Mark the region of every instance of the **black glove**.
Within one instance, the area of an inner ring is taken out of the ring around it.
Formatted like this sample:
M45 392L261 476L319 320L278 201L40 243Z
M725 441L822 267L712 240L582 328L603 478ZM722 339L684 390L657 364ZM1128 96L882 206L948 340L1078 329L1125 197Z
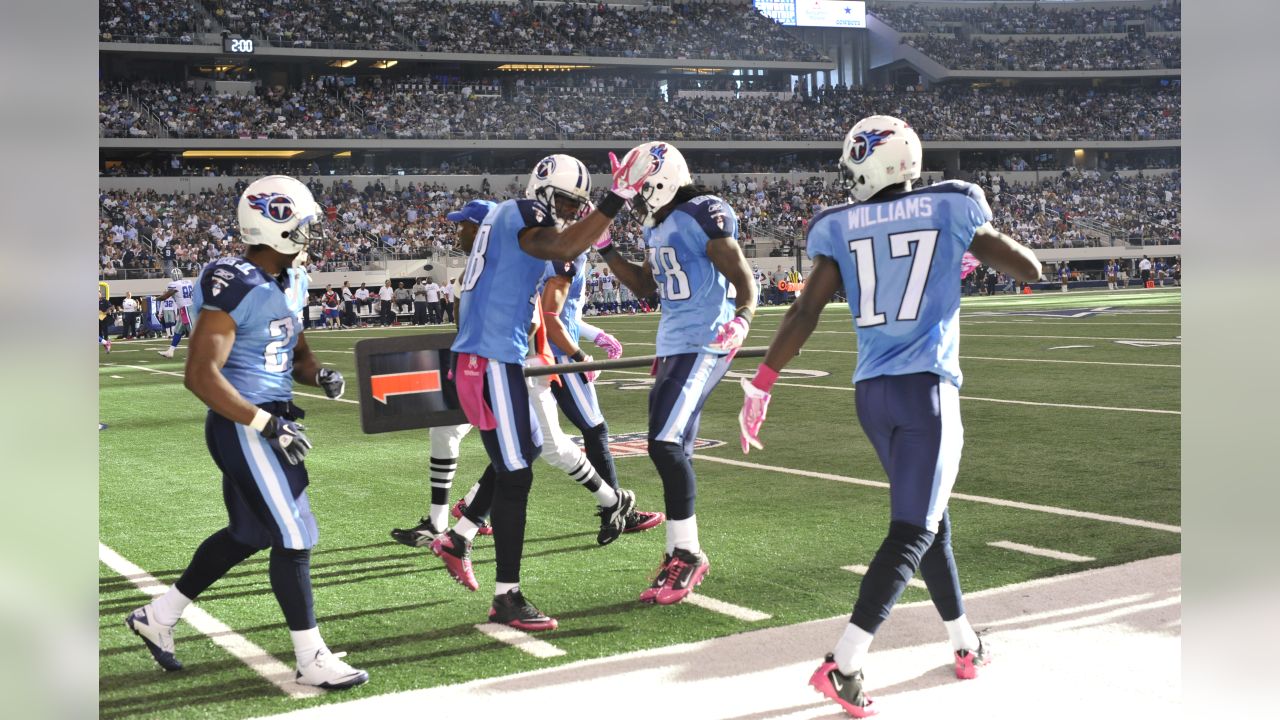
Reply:
M284 457L289 464L296 465L303 461L308 452L312 448L312 444L305 434L305 426L278 416L272 416L261 432L262 436L267 439L273 448Z
M345 380L339 371L328 368L321 368L318 373L316 379L317 384L323 389L327 397L331 399L340 399L345 391Z

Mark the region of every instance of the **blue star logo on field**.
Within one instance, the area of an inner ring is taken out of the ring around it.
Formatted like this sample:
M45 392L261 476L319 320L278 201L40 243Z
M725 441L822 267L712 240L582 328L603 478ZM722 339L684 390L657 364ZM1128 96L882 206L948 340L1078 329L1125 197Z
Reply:
M860 164L870 156L876 147L882 143L890 136L894 134L894 130L885 130L881 131L869 131L860 133L856 135L850 149L850 158L853 163Z
M615 459L629 457L648 456L646 432L627 433L610 435L608 439L610 452ZM717 447L725 445L723 441L700 438L695 438L694 449L698 450ZM584 444L581 436L573 436L572 441L580 447Z
M547 179L555 169L556 163L554 157L547 157L540 161L536 167L534 173L535 177L541 180Z
M248 196L247 200L251 207L257 210L265 217L275 222L281 223L286 222L294 216L294 204L291 198L281 193L262 193Z

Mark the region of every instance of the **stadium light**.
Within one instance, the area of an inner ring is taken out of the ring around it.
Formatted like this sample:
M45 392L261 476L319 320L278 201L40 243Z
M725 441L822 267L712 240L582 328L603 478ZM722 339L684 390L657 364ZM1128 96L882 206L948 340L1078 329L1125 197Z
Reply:
M332 67L343 68L348 68L357 64L357 59L336 59L327 64Z
M388 69L398 64L398 60L377 60L371 66L377 69Z
M582 65L560 64L532 64L512 63L498 66L496 69L500 71L565 71L590 68L592 66Z

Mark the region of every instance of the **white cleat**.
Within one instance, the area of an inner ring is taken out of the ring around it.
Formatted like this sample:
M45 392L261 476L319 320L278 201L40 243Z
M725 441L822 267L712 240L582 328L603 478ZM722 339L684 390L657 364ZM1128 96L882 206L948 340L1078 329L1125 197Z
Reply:
M161 351L157 351L159 355L168 358L174 358L174 348L171 346Z
M369 677L366 671L354 668L341 659L346 653L333 653L326 649L321 649L316 654L312 662L298 666L296 673L297 684L319 687L327 689L344 689L361 685L368 681Z
M146 606L135 610L126 617L125 624L136 635L141 638L157 663L166 671L176 671L183 669L183 664L175 658L174 652L173 627L160 624L150 617Z

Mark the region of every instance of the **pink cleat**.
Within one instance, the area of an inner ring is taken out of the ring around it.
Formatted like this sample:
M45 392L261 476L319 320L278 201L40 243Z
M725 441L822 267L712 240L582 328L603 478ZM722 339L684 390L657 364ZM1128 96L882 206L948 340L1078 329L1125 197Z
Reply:
M980 639L977 651L961 650L955 652L955 673L957 678L963 680L975 679L978 675L977 668L989 664L991 660L991 655Z
M467 509L467 504L465 499L459 499L453 507L450 514L456 519L462 518ZM492 526L487 522L482 522L479 526L477 534L489 536L493 534Z
M641 593L639 600L644 603L655 603L657 592L666 585L667 569L671 561L671 555L665 554L650 586Z
M431 545L431 551L443 561L448 572L455 580L471 591L477 591L478 583L474 575L470 555L471 544L451 529L435 538Z
M646 531L663 523L666 518L665 514L661 512L653 512L633 510L625 519L623 533L630 533Z
M858 670L848 676L840 672L832 654L827 654L823 663L810 678L809 683L817 692L834 701L854 718L865 718L878 714L878 710L874 709L872 699L864 693L862 688L863 676L862 671Z
M683 548L676 548L666 566L664 583L656 591L653 596L653 601L660 605L671 605L679 602L691 593L695 587L699 585L709 571L709 561L706 555L701 552L694 554Z

